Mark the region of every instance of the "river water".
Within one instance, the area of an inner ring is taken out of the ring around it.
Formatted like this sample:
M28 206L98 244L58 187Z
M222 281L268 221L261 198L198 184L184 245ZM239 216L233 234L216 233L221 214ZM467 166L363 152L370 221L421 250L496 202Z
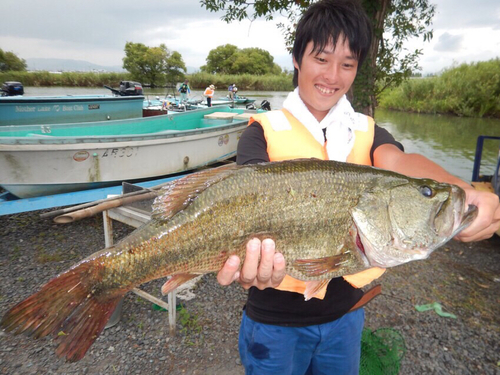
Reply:
M415 114L377 109L375 117L377 124L386 128L402 143L407 152L416 152L424 155L442 166L451 173L467 181L471 180L477 136L481 135L500 136L500 119L490 119L463 118L452 116ZM89 88L55 87L46 88L34 87L25 87L25 95L59 95L110 94L109 90L102 88ZM242 91L237 94L255 99L256 106L264 100L269 100L272 109L279 109L287 96L288 92L262 91ZM499 141L486 141L481 172L482 173L491 175L498 157ZM163 99L166 93L165 89L159 88L155 89L145 89L145 96L152 98L158 96ZM202 90L192 90L191 98L202 97ZM215 92L215 96L226 96L225 88Z

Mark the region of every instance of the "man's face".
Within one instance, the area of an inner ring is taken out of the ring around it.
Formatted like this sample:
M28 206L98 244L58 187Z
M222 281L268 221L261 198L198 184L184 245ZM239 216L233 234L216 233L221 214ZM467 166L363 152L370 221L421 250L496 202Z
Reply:
M321 121L329 111L350 88L356 76L358 63L356 58L349 49L348 41L339 38L335 50L332 43L326 46L323 52L319 53L313 52L313 41L309 42L305 50L300 68L294 58L294 66L299 70L298 79L299 93L302 100L310 111L318 121Z

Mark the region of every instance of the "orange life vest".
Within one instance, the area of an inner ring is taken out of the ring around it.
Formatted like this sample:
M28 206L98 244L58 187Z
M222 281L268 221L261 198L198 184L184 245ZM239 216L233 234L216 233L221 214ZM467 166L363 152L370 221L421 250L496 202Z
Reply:
M207 87L204 93L205 96L208 97L212 98L214 94L214 90L213 90L208 87L208 89Z
M272 111L252 116L248 123L258 122L262 126L267 144L267 152L271 161L277 161L301 158L316 158L328 161L328 155L326 149L326 142L322 146L304 126L287 110L283 109L278 111ZM367 116L368 126L366 132L355 130L354 134L355 138L353 147L346 161L351 163L367 165L371 165L370 153L374 138L375 123L373 119ZM373 267L355 274L343 276L347 281L356 288L360 288L370 283L384 273L385 269L377 267ZM277 289L282 290L304 293L306 284L302 281L287 275ZM314 297L323 299L326 291L326 285Z

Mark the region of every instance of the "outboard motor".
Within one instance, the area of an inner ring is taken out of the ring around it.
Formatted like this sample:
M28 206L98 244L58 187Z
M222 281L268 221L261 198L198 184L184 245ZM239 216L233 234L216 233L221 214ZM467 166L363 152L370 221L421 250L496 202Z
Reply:
M271 109L270 102L266 101L268 100L263 100L260 106L260 108L265 110L270 111Z
M23 86L20 82L10 81L6 81L8 82L4 82L1 88L1 96L15 96L22 95L24 94L24 90Z
M121 81L120 84L119 94L122 96L134 96L143 95L143 89L141 83L130 81Z

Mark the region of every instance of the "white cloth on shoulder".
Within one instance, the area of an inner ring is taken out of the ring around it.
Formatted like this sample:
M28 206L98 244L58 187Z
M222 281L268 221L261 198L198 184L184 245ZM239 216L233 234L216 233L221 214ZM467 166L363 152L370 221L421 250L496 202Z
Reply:
M364 131L368 131L368 121L365 115L355 112L345 95L342 96L334 107L332 107L324 119L320 122L312 115L300 97L299 92L298 86L294 91L290 93L283 103L283 107L287 110L306 127L316 140L323 146L325 142L323 130L326 128L327 149L329 160L346 161L348 156L352 149L355 139L355 130Z

